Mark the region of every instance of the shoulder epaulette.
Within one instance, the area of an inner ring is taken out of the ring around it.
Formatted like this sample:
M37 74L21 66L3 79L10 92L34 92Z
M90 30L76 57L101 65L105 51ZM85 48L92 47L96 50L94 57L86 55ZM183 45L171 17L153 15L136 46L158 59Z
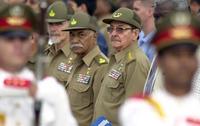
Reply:
M108 58L105 56L100 54L96 56L95 59L95 60L99 65L104 64L108 64Z

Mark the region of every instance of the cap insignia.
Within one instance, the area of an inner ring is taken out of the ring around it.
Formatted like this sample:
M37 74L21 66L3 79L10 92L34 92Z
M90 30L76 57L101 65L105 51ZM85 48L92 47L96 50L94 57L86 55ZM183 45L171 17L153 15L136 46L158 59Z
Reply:
M72 18L70 22L71 25L76 25L77 24L77 20L73 18Z
M20 6L16 6L12 8L9 10L9 12L11 16L20 17L24 15L24 8L23 10Z
M172 29L171 36L172 34L172 37L177 39L190 38L192 36L192 32L189 28L185 27L177 27L179 28Z
M55 13L52 9L49 13L50 18L51 17L54 17L55 15Z
M171 23L176 26L177 25L188 25L192 22L191 21L190 15L183 13L179 12L179 13L173 15L170 20L171 20Z
M113 16L114 17L118 18L119 17L123 14L121 13L114 13Z

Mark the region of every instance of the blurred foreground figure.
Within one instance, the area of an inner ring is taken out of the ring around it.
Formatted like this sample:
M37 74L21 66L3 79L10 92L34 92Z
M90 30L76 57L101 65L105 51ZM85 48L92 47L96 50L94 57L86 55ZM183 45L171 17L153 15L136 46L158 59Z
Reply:
M42 102L40 115L39 118L39 126L77 126L75 121L72 115L69 107L68 98L63 87L52 77L47 77L39 82L37 82L32 72L28 69L24 67L31 55L32 39L33 35L36 30L36 26L37 24L35 16L33 12L29 7L22 4L15 4L11 5L6 5L0 9L0 15L0 78L0 126L31 126L35 125L35 118L33 105L35 100L39 100Z
M193 95L191 91L192 83L192 79L195 72L197 68L197 61L196 52L198 45L200 41L200 24L199 20L189 14L189 13L181 11L183 12L174 12L168 17L162 19L158 25L158 30L152 41L156 48L158 55L157 57L158 65L165 75L163 79L164 87L154 91L150 96L136 96L128 99L122 107L120 111L120 119L122 126L144 126L148 125L157 126L200 126L200 108L199 110L200 103L198 99Z

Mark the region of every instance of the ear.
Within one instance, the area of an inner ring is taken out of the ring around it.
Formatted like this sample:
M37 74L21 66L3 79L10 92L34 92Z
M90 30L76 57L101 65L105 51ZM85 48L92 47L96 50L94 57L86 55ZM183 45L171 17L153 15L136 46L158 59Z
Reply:
M97 32L94 32L94 37L96 40L98 35Z
M154 12L154 8L153 7L149 7L148 12L149 17L153 16Z
M138 38L140 30L138 29L133 29L132 34L133 38L132 36L133 41L136 41Z

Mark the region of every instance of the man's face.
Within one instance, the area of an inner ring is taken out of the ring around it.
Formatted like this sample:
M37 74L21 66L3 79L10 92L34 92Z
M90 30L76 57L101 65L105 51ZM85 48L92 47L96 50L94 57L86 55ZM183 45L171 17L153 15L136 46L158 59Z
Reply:
M53 43L59 43L64 41L67 40L68 36L69 38L69 33L64 31L61 30L63 30L67 28L68 28L68 21L65 21L65 22L49 23L47 23L48 33L49 33L49 37Z
M85 30L86 29L82 30L74 30L70 31L70 47L73 52L79 55L84 55L88 53L94 46L96 42L96 33L94 31L90 30Z
M192 79L195 72L197 68L197 62L196 53L194 50L194 48L190 48L186 46L177 46L176 48L168 49L166 53L166 50L163 55L159 57L159 64L164 74L165 82L168 83L169 87L173 88L174 89L190 89Z
M110 37L112 47L118 52L124 49L130 45L133 41L137 40L138 35L139 31L138 29L135 29L129 25L128 24L116 21L113 21L107 29L109 34L109 39Z
M1 68L7 69L18 70L22 68L26 63L27 61L30 57L31 53L31 49L32 45L31 40L32 39L31 36L25 37L8 37L0 36L0 62Z
M143 25L143 22L147 22L145 21L148 20L149 16L153 16L153 11L151 10L153 10L151 5L144 5L140 0L137 0L133 1L133 6L132 4L133 9L140 18Z

